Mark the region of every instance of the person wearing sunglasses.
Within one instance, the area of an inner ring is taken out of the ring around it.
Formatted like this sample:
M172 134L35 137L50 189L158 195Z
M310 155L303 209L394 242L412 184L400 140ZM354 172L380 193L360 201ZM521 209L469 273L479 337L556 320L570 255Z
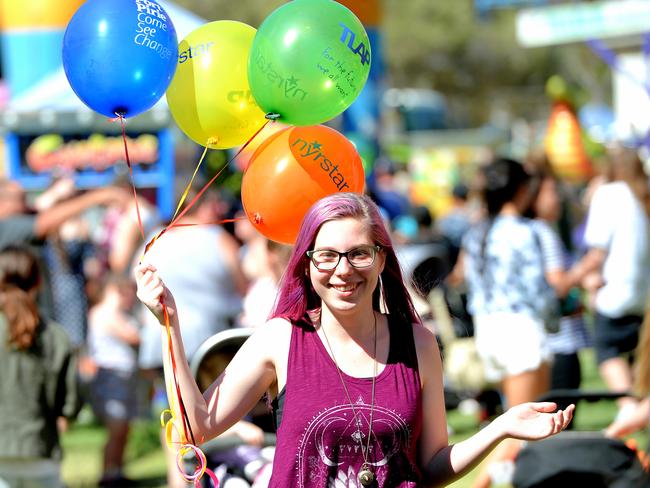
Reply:
M266 391L270 394L278 427L276 452L269 487L324 487L335 486L413 487L445 484L467 472L501 440L510 437L539 440L563 430L572 417L573 406L557 411L554 403L528 403L513 407L471 438L449 446L444 402L441 358L435 336L421 324L408 293L390 237L376 205L368 197L351 193L336 193L316 202L305 216L280 286L275 308L267 324L256 329L225 370L206 392L201 395L186 364L179 323L171 293L160 279L153 263L144 263L136 269L138 296L164 325L161 298L170 312L171 341L178 369L176 375L185 409L198 443L215 437L245 415ZM171 383L172 371L167 363L165 373Z

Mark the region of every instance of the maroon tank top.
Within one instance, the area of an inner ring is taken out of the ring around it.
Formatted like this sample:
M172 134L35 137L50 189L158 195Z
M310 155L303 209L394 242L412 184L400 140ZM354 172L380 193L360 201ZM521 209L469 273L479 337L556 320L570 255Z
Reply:
M286 385L275 402L276 412L281 414L277 435L277 443L272 475L269 486L274 488L303 487L357 486L357 475L364 461L370 417L372 378L355 378L342 373L345 382L354 405L354 409L350 405L334 363L310 322L303 321L293 325L289 354ZM374 409L368 461L374 471L377 487L416 487L421 477L417 465L417 447L422 428L421 387L411 324L393 324L389 317L390 345L388 363L376 379ZM355 421L354 410L360 420L360 430Z

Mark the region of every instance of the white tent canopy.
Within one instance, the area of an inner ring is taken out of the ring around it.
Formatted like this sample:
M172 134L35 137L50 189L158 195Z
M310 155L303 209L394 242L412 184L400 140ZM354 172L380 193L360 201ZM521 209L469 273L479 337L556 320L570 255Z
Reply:
M67 79L62 66L57 72L43 79L19 97L11 99L3 111L0 122L7 130L18 129L28 127L33 130L37 126L50 126L64 129L70 125L92 125L97 119L106 120L89 108L76 96ZM160 4L168 14L176 30L179 42L191 32L208 21L166 0L158 0ZM152 120L158 124L166 124L169 120L169 116L165 96L149 111L133 119L134 123L139 119L147 119L150 124Z

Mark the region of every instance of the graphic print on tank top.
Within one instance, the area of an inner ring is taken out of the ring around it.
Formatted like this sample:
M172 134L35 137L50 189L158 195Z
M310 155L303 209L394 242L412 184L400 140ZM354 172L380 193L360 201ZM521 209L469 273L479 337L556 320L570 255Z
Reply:
M319 486L338 487L362 487L358 480L358 473L364 461L363 453L367 448L371 405L359 395L354 404L354 409L348 404L339 404L319 412L308 424L300 441L297 458L299 478L306 475L307 479L299 479L298 486L310 486L314 483ZM375 404L373 411L372 431L367 459L368 463L380 486L391 486L386 478L389 473L402 473L415 470L404 453L411 450L412 433L407 421L398 412ZM358 426L355 420L355 411L359 421Z
M353 377L341 372L349 393L348 399L335 364L312 325L306 322L294 323L289 353L286 388L282 389L274 403L277 426L277 445L269 488L362 488L357 476L364 462L363 454L367 447L372 399L372 379ZM367 461L375 476L374 488L415 488L422 479L417 463L417 443L421 435L423 418L420 382L412 333L399 331L400 324L395 324L389 319L391 338L389 356L386 364L377 375L370 444ZM360 423L359 427L355 420L355 411Z

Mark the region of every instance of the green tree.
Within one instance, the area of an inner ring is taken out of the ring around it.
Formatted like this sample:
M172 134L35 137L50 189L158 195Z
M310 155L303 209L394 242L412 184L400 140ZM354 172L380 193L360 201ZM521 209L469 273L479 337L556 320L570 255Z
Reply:
M592 92L598 90L598 99L610 91L599 89L608 84L608 71L599 60L581 45L563 46L533 49L521 47L517 42L515 30L516 9L497 10L484 19L479 19L472 0L383 0L382 43L387 69L387 85L395 87L415 87L435 89L448 97L451 111L458 125L477 125L485 122L496 107L516 116L533 117L550 104L544 92L545 81L554 74L558 74ZM266 16L286 1L280 0L177 0L177 2L209 20L231 19L243 21L257 28Z
M240 0L236 1L230 0L174 0L177 4L187 8L208 21L225 20L235 20L244 22L256 28L258 27L265 17L278 7L285 3L285 0Z

